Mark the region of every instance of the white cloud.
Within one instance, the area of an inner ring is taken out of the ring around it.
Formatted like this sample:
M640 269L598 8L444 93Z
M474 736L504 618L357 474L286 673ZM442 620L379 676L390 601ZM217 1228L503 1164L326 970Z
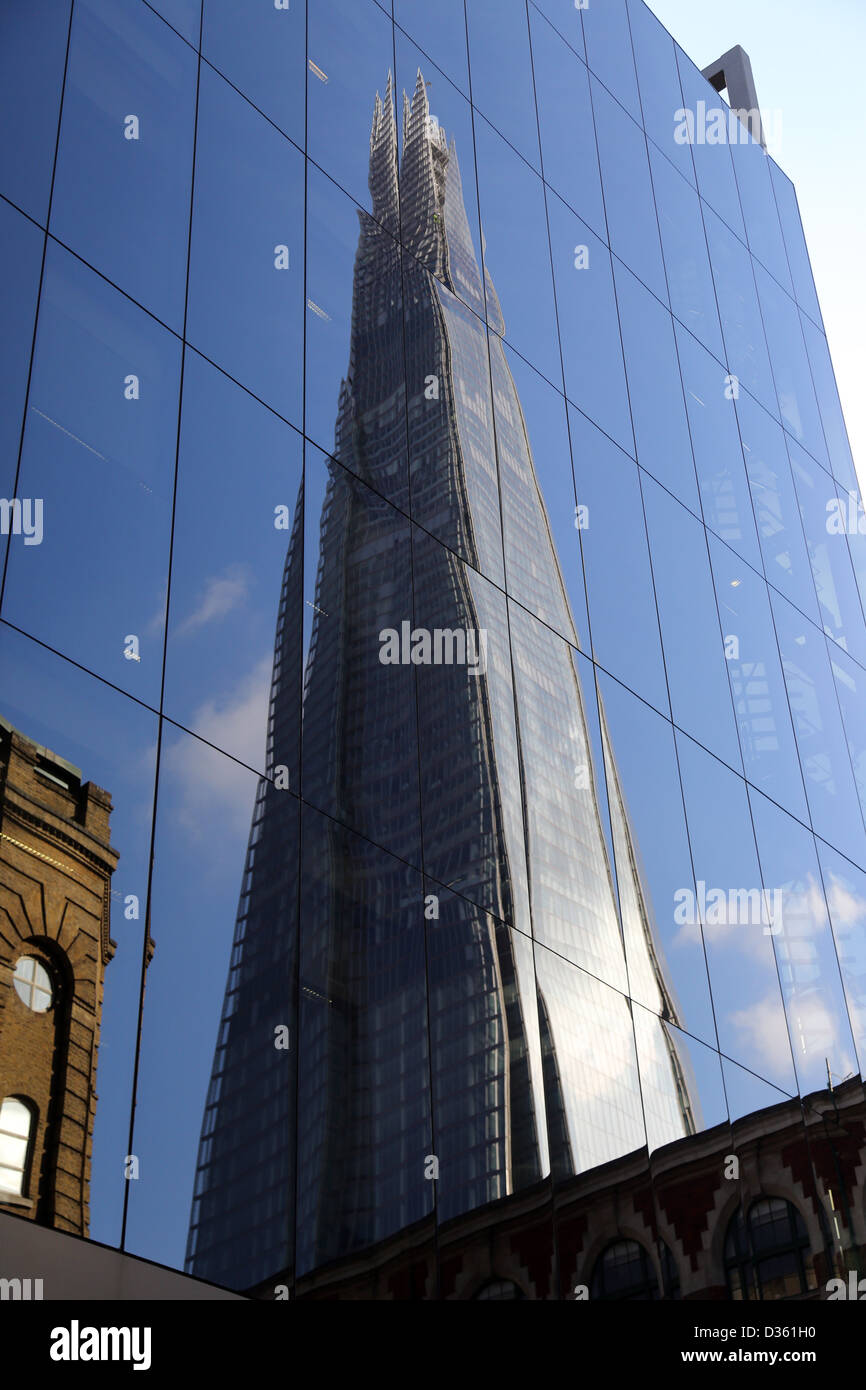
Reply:
M214 575L206 581L204 591L195 609L175 629L175 636L184 636L214 621L220 620L244 604L250 592L251 577L247 567L237 564L231 566L221 575Z
M207 700L196 712L190 725L199 738L179 733L165 753L165 767L174 794L173 819L197 840L211 840L248 833L258 777L248 769L264 770L272 657L269 651L224 700ZM209 748L201 739L217 746Z
M766 1076L777 1081L790 1079L792 1063L791 1050L781 998L778 993L770 992L760 1001L730 1015L730 1021L738 1035L738 1043L733 1052L733 1056L756 1071L759 1065Z
M840 1020L832 1004L819 989L795 988L788 999L787 1013L791 1034L790 1044L785 1023L785 1012L778 994L771 990L763 999L743 1010L730 1015L730 1021L739 1034L735 1057L782 1085L790 1074L792 1045L801 1083L809 1087L824 1084L826 1059L830 1059L832 1070L838 1076L848 1076L857 1070L850 1046L847 1027L840 1028Z
M831 872L828 877L828 905L835 927L851 926L866 919L866 901L848 888L841 879Z

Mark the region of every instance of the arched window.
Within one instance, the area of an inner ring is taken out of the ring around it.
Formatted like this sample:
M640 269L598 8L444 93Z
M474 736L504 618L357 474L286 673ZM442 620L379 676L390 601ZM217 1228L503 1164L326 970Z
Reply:
M728 1286L731 1299L756 1301L786 1298L806 1292L809 1286L805 1259L809 1249L809 1237L802 1218L794 1206L781 1198L761 1198L749 1207L747 1224L740 1207L731 1219L725 1241L725 1263Z
M624 1301L641 1301L656 1300L661 1297L649 1255L642 1245L632 1240L620 1240L607 1246L595 1263L590 1284L590 1296L592 1300Z
M525 1296L521 1289L511 1281L505 1280L493 1280L482 1286L473 1296L475 1300L524 1300Z
M28 1172L34 1116L34 1107L17 1097L6 1097L0 1106L0 1191L20 1196L24 1196Z
M27 1007L35 1012L45 1012L52 1006L54 991L50 974L42 962L31 956L20 956L16 963L13 978L13 985L18 996Z

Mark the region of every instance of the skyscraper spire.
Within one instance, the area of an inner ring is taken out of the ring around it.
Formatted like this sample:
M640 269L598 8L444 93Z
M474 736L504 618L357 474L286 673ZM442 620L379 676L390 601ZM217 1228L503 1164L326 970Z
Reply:
M370 140L370 162L368 184L371 194L373 216L396 237L399 228L398 154L393 95L393 78L389 70L386 86L384 103L376 93Z

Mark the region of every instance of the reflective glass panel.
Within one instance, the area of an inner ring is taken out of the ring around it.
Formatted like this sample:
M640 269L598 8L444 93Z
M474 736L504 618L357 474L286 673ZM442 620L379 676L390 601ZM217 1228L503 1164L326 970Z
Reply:
M540 128L542 165L545 179L576 212L601 236L607 236L587 70L565 39L530 5L534 78ZM574 20L578 36L580 32L580 16L575 12Z
M162 671L164 621L176 440L181 347L179 341L155 320L52 241L46 259L19 488L34 503L33 532L12 537L3 616L138 697L158 707Z
M482 231L485 261L488 323L553 383L562 380L543 185L540 179L509 147L485 121L476 121L475 129Z
M424 0L394 0L394 20L410 37L468 97L469 91L465 13L463 0L442 0L433 8ZM399 32L395 39L399 46L401 40Z
M746 392L739 394L735 406L766 576L769 582L813 620L818 622L818 608L800 512L784 435L780 425Z
M622 448L633 454L634 440L629 409L610 253L607 247L551 192L547 199L566 395Z
M584 558L593 658L663 713L669 712L638 468L634 462L573 407L569 413L582 549Z
M676 338L693 450L700 491L701 506L704 522L760 572L761 562L751 498L745 469L732 392L728 388L725 369L689 334L677 326Z
M596 80L591 85L610 246L613 252L666 304L668 298L645 137L643 131Z
M778 407L751 264L751 259L745 247L709 209L705 209L704 217L729 370L770 412L778 417Z
M814 831L862 865L866 865L866 835L830 668L826 637L778 595L772 594L772 605Z
M204 58L218 70L299 146L304 144L305 94L305 41L306 7L303 3L254 6L237 5L236 0L204 0L202 27L202 51Z
M178 333L183 328L195 114L197 59L192 49L144 4L105 4L103 0L81 0L74 11L51 213L51 233Z
M4 6L0 48L0 108L4 130L15 130L15 138L4 141L0 157L0 192L41 224L46 225L69 27L70 0L37 0L33 4Z
M699 200L698 196L655 149L650 146L650 160L672 311L677 318L720 360L725 358Z
M626 0L605 0L600 4L586 4L581 7L588 66L623 106L627 108L636 121L642 118L631 41Z
M702 526L651 479L643 478L643 490L667 676L674 722L737 770L741 767L733 716L726 655L732 649L717 609L708 559L706 535Z
M754 255L786 290L792 291L791 278L770 173L771 160L762 147L747 132L740 121L736 140L731 140L731 153L744 216L748 243Z
M673 39L643 0L628 0L628 11L637 72L644 123L648 135L685 178L695 185L695 174L688 146L676 140L677 114L682 106L682 94Z
M520 154L534 166L539 167L538 139L526 3L522 0L466 0L472 102Z
M805 795L767 589L762 579L714 536L709 536L709 548L720 615L725 636L727 662L746 777L768 795L804 821L808 819Z
M686 410L678 366L674 326L671 314L621 265L616 263L615 275L631 407L639 465L662 483L686 506L697 514L700 510ZM652 342L652 353L646 352L646 344Z
M674 44L685 104L676 114L679 134L675 138L683 141L690 148L694 162L698 189L702 197L738 236L745 238L743 218L727 134L730 117L730 108L679 46Z
M271 762L286 766L291 788L298 791L298 761L301 633L305 609L302 582L300 547L294 534L303 515L301 436L190 349L185 364L163 712L260 774ZM291 711L291 730L272 726L268 745L269 694L275 681L284 711Z
M36 314L44 237L40 230L5 202L0 202L0 245L3 251L0 267L6 331L0 341L0 474L0 487L5 498L13 498L34 324Z
M299 152L261 115L208 66L201 68L187 327L187 337L194 346L290 421L300 424L303 284L303 159Z
M773 937L788 1020L788 1026L801 1095L826 1087L828 1072L842 1079L859 1071L839 968L836 947L826 906L813 835L761 795L750 790L750 798L765 888L772 888L780 908L781 928Z

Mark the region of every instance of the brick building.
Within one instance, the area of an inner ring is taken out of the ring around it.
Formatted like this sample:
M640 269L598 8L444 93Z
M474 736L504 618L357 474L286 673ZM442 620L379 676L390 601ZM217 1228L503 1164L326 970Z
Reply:
M95 1085L105 968L115 951L110 932L110 882L119 856L110 844L111 798L105 790L83 780L80 770L0 719L0 1209L78 1235L88 1234L90 1165L97 1095Z
M800 1100L792 1098L663 1146L649 1158L643 1149L571 1178L556 1187L553 1208L547 1183L441 1225L438 1231L439 1288L437 1292L433 1223L425 1221L355 1258L340 1261L296 1283L297 1299L555 1299L814 1300L828 1297L828 1280L866 1271L866 1099L860 1076ZM286 1286L270 1281L249 1292L262 1299L284 1298Z

